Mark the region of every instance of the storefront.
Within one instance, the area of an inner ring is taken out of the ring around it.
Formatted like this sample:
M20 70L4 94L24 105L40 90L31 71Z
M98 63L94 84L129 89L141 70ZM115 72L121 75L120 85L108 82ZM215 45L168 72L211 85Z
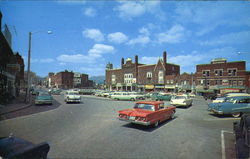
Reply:
M158 91L165 91L165 85L155 85L154 87L155 89L153 90Z
M154 85L145 85L145 87L144 87L146 92L150 92L154 90Z
M168 92L176 92L176 89L175 85L165 85L165 91Z

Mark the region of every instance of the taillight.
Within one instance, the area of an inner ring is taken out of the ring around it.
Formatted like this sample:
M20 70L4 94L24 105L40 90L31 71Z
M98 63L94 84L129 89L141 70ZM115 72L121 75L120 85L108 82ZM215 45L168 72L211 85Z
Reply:
M146 118L144 117L136 117L136 120L141 121L146 121Z
M122 118L127 118L127 115L121 114L119 114L119 117Z

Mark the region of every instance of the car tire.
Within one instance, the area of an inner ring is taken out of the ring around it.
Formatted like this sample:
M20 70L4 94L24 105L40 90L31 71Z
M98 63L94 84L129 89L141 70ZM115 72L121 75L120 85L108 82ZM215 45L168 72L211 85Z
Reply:
M158 127L159 126L159 122L158 120L155 124L154 122L154 127Z
M239 113L233 113L232 116L236 118L241 116L241 115L240 111Z
M175 111L172 111L171 117L169 118L174 119L175 117Z

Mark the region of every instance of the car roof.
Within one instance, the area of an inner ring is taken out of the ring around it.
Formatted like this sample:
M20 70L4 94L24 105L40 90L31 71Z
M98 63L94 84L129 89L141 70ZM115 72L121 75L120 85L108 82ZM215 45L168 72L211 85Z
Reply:
M135 102L138 104L147 104L156 105L164 103L163 101L141 101L139 102Z

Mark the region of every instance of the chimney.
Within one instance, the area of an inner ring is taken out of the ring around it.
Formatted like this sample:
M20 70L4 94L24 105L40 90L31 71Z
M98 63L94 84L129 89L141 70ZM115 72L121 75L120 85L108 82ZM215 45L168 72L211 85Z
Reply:
M2 14L0 10L0 33L2 30Z
M124 58L122 58L121 61L121 68L124 64Z
M167 54L165 50L163 53L163 58L164 66L167 62Z
M167 75L167 54L165 50L163 53L163 64L165 68L165 75Z
M138 64L138 56L136 54L135 59L135 64L139 65Z

